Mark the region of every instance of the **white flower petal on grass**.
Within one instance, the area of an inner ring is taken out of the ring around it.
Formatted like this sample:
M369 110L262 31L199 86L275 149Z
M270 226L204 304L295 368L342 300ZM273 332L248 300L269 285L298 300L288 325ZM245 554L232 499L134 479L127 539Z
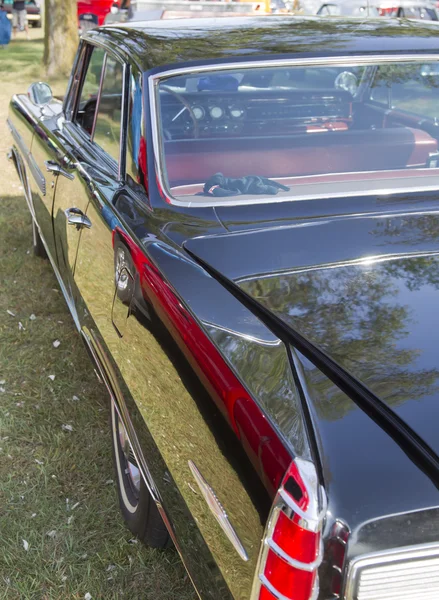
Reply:
M79 397L75 395L73 395L72 400L73 401L79 401Z
M19 320L18 327L19 331L25 331L25 328L21 322Z
M4 380L0 380L0 385L4 385L6 382L6 380L2 379Z
M8 309L6 312L11 316L14 317L17 315L12 311Z
M110 479L106 481L105 484L106 485L110 485L114 483L115 482L111 479Z
M53 342L53 346L54 348L58 348L61 344L61 343L58 339Z
M67 522L68 525L70 525L74 519L74 518L73 514L72 516L68 517Z
M31 314L29 318L29 320L33 321L34 320L37 318L35 314Z
M64 574L61 578L62 582L68 581L67 580L67 576L65 575Z
M52 530L46 533L47 537L52 538L52 539L56 536L57 532L56 530Z
M76 509L80 504L80 502L78 502L74 504L71 508L72 511Z
M48 375L48 378L52 381L54 381L55 377L55 375Z
M64 431L67 431L72 432L73 430L73 426L69 424L62 424L62 426L61 426Z
M37 515L37 513L32 513L31 518L35 518Z
M4 387L0 387L0 393L5 393L6 389Z
M84 597L84 600L92 600L92 597L90 593L88 592L87 592Z
M116 569L116 566L111 564L109 565L108 566L106 570L108 572L110 572Z
M24 539L22 539L23 546L26 552L27 551L29 550L29 543Z

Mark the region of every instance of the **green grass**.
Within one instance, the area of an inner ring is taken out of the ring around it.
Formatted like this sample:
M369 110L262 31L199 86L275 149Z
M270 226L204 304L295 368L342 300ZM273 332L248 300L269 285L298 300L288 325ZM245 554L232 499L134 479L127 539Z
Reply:
M124 525L118 507L112 462L108 418L108 400L104 389L95 379L92 368L69 314L49 262L33 257L31 246L31 221L14 169L5 159L5 151L10 143L5 121L10 93L24 90L32 80L41 77L42 40L13 42L0 56L0 73L6 73L0 93L0 383L0 420L0 599L81 599L88 593L94 598L114 599L189 600L195 596L175 551L162 552L145 548L134 540ZM65 431L62 425L72 425L73 431ZM54 340L62 342L58 349L53 346ZM23 540L30 544L26 551Z

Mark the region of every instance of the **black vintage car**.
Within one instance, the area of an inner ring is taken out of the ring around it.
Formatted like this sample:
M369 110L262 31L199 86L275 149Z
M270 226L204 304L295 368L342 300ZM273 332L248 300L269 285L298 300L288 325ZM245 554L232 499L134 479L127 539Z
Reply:
M8 122L13 139L12 154L32 217L35 254L49 257L79 332L111 400L111 434L122 511L129 528L147 544L161 548L174 543L201 598L247 600L427 600L439 598L439 315L439 31L433 25L396 22L261 17L236 19L176 21L111 26L89 32L82 38L63 103L53 98L49 86L39 83L12 98Z

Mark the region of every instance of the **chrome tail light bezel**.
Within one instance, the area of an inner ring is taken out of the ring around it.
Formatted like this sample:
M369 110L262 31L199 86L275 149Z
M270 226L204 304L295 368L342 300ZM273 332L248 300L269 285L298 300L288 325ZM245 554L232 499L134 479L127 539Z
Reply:
M278 600L291 600L276 589L267 578L264 573L269 551L273 552L293 568L316 574L312 592L308 600L316 600L319 593L318 569L323 560L324 547L321 535L327 510L327 502L325 490L319 483L314 463L297 457L293 462L306 488L308 495L308 505L305 510L300 507L284 487L285 479L277 492L267 523L260 549L251 596L251 600L259 600L262 585ZM302 562L290 556L274 541L273 537L280 511L291 519L297 514L300 526L320 536L319 549L316 559L309 563Z

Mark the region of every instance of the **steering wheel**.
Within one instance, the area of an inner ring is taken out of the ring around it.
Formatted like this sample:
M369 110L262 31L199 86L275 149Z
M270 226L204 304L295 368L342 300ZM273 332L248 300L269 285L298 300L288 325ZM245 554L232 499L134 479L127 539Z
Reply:
M195 139L199 138L199 132L200 134L199 125L192 108L185 98L171 88L167 86L161 85L160 89L170 94L176 98L183 106L188 112L191 119L193 123L193 138ZM176 115L179 116L179 113Z

